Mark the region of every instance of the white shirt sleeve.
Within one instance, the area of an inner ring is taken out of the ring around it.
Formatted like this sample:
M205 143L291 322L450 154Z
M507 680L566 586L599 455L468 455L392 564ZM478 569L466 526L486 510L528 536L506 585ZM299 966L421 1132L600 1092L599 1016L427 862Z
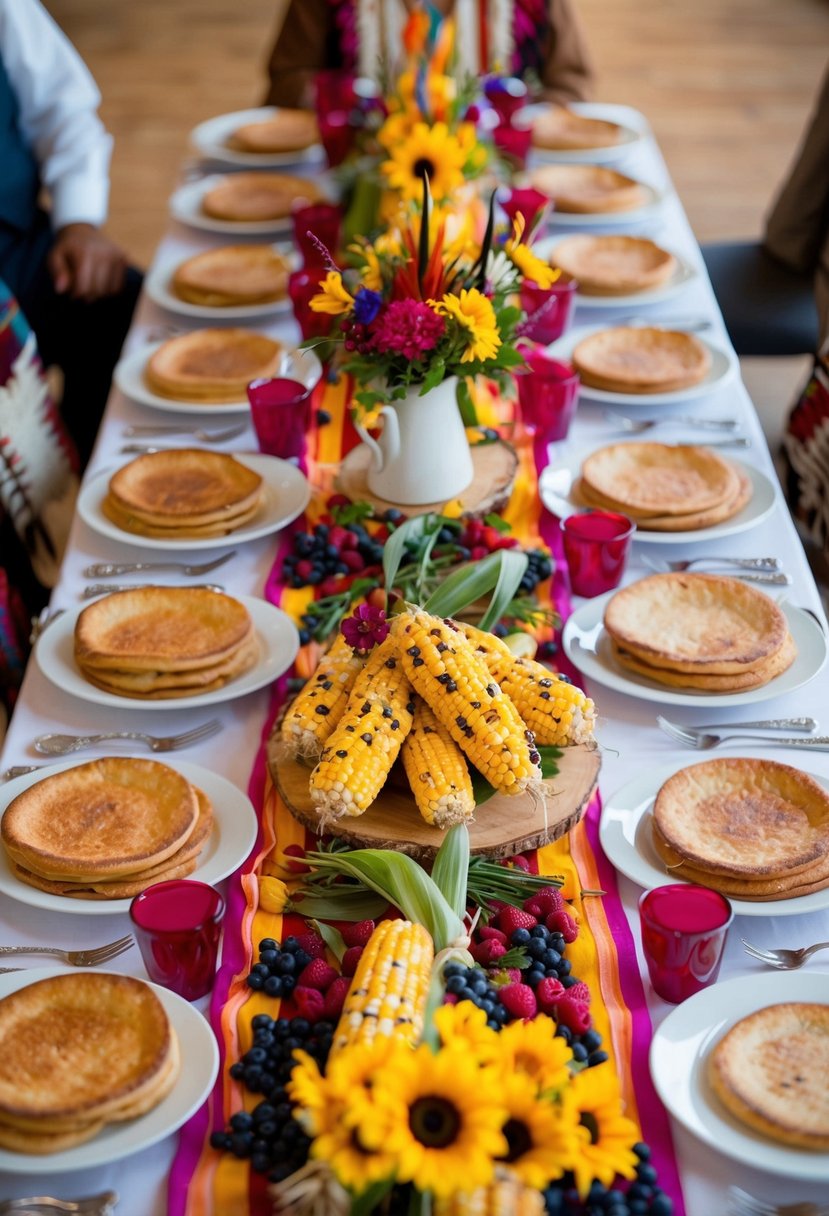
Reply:
M39 162L42 183L49 191L52 202L52 223L55 231L72 222L87 222L99 227L106 220L109 188L109 165L113 141L96 113L102 99L93 78L70 42L38 0L0 0L0 55L19 105L21 130Z

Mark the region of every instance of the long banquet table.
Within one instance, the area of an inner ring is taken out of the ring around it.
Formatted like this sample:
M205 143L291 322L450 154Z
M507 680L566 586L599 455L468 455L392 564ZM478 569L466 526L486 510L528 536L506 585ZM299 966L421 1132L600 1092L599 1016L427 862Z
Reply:
M246 789L268 707L267 689L199 712L125 708L117 713L76 699L50 682L32 661L8 732L0 767L37 762L31 739L45 731L97 731L117 726L169 734L216 715L222 722L221 734L178 755L206 766ZM631 147L617 166L665 191L665 200L653 219L630 230L653 237L688 260L699 273L685 290L663 303L639 310L659 324L701 315L711 322L705 336L724 348L729 345L698 247L655 142L642 116L625 107L599 106L602 115L641 129L645 137ZM26 1175L0 1172L0 1199L46 1192L69 1198L111 1188L121 1195L117 1211L127 1216L166 1212L166 1180L177 1142L172 1135L152 1147L96 1169L57 1175L42 1174L36 1157ZM632 778L658 766L681 768L699 757L677 745L657 728L655 718L660 706L588 682L588 690L598 703L603 761L600 783L604 800ZM673 1123L674 1140L688 1216L717 1216L727 1210L727 1188L733 1183L767 1200L826 1199L826 1185L795 1182L722 1156ZM695 545L659 545L657 557L683 557L710 552L741 556L780 555L793 580L786 592L791 603L815 611L826 626L818 593L780 491L773 512L761 526L726 539ZM130 930L127 916L58 915L0 895L0 938L4 944L42 943L69 947L102 944ZM737 918L732 927L720 978L754 977L763 969L742 953L741 935L759 945L802 945L829 937L827 913L794 916ZM85 566L92 562L149 558L152 549L120 546L96 534L76 517L52 607L70 609L79 605ZM737 707L699 710L668 708L668 716L683 723L806 714L819 718L824 732L828 731L826 671L798 691L752 706L749 714ZM725 387L693 404L700 416L737 418L753 446L738 456L775 479L773 467L754 408L738 376ZM214 575L233 594L260 595L275 555L273 536L236 546L234 559ZM167 421L113 391L87 477L117 465L126 423ZM551 459L608 441L611 431L598 405L582 404L567 443L552 452ZM188 328L196 323L166 314L144 297L128 340L128 352L165 327ZM224 240L171 224L159 246L157 258L174 261ZM638 949L637 904L640 889L620 875L620 893L634 936L654 1027L671 1011L650 989ZM720 754L770 755L829 780L829 753L798 754L759 746L729 748ZM619 310L577 311L575 324L612 323ZM118 958L114 969L141 977L144 973L137 949ZM646 574L644 545L635 545L625 582ZM259 327L292 343L298 336L292 319ZM658 432L659 439L705 441L706 435L677 427ZM251 427L238 439L223 446L225 450L256 450ZM828 955L810 961L810 971L829 976ZM788 975L780 974L778 993L785 1000ZM34 969L38 961L29 957L20 964ZM176 581L172 575L160 575L158 581ZM90 335L90 357L94 357L94 335ZM79 759L106 752L82 752ZM627 230L616 221L613 231Z

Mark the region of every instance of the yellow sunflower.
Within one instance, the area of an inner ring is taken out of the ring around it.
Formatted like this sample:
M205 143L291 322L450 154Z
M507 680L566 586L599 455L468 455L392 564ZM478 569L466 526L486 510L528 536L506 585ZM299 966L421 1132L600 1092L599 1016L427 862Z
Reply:
M504 243L504 251L510 260L527 280L534 282L543 289L549 289L560 277L560 270L552 267L541 259L525 244L521 243L526 221L520 211L514 219L512 236Z
M572 1052L561 1037L556 1037L557 1023L542 1013L535 1018L527 1021L519 1020L505 1026L498 1036L502 1066L507 1074L519 1073L531 1078L542 1092L557 1092L569 1085L571 1077L569 1065L572 1061Z
M474 1058L454 1049L433 1054L428 1046L422 1045L406 1058L395 1058L394 1067L386 1068L374 1089L373 1102L359 1125L361 1140L393 1155L396 1162L396 1177L403 1182L411 1181L419 1191L430 1191L440 1197L486 1185L494 1175L494 1159L508 1149L501 1129L507 1116L499 1077L494 1070L480 1067Z
M433 1019L444 1047L459 1048L475 1058L481 1064L488 1064L499 1058L501 1054L498 1034L487 1026L487 1014L470 1001L464 1000L456 1003L443 1005L435 1013Z
M303 1051L298 1050L295 1055L297 1062L292 1071L290 1079L286 1087L290 1097L297 1107L297 1117L308 1135L316 1135L322 1126L327 1103L327 1092L326 1079L320 1072L316 1061Z
M454 319L469 333L469 344L461 358L461 362L469 362L494 358L501 344L501 338L498 332L496 317L491 301L475 288L462 290L459 296L454 294L445 294L440 302L429 301L433 308L440 314Z
M391 1177L395 1170L396 1158L381 1147L369 1147L364 1144L359 1126L353 1127L341 1118L329 1117L326 1125L313 1141L310 1152L314 1159L323 1161L331 1167L342 1185L359 1194L374 1184ZM332 1115L341 1112L332 1110Z
M502 1129L509 1147L502 1160L527 1186L542 1190L552 1181L560 1178L578 1157L581 1140L588 1138L578 1122L577 1113L571 1103L553 1102L540 1095L537 1086L528 1076L519 1073L502 1079L502 1095L509 1113Z
M406 200L419 200L422 196L424 176L428 176L433 199L440 201L461 186L464 180L463 170L467 153L451 133L445 123L439 122L431 126L421 122L415 124L409 136L390 150L390 158L381 165L391 188L398 190Z
M362 274L362 286L373 291L381 291L383 285L381 268L376 248L366 241L360 242L358 241L348 246L348 252L356 254L364 263Z
M634 1178L637 1159L632 1150L641 1137L637 1124L622 1114L622 1101L617 1078L609 1062L579 1072L574 1078L568 1092L574 1103L581 1124L589 1133L589 1140L581 1141L572 1165L577 1187L582 1197L586 1195L594 1178L609 1187L617 1174L627 1179Z
M310 306L314 311L336 316L350 311L354 303L354 299L344 286L340 273L336 271L328 271L324 279L320 281L321 292L313 296L310 301Z

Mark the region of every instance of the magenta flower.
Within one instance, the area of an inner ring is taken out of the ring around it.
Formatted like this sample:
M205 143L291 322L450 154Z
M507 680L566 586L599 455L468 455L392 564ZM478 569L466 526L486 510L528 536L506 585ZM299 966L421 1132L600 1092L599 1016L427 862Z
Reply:
M376 645L384 641L388 634L390 627L386 619L385 610L362 603L352 615L342 621L341 632L347 643L358 653L366 653Z
M398 300L390 303L377 322L369 347L380 353L398 355L410 360L415 360L435 347L445 333L445 320L424 303L412 300Z

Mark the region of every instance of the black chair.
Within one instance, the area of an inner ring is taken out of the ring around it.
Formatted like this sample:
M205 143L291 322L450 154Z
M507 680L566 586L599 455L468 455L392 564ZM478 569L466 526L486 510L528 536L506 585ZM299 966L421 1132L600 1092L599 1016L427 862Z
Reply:
M732 343L738 356L781 356L814 354L818 347L818 324L812 275L794 272L767 253L760 244L751 242L725 242L703 245L701 251Z

